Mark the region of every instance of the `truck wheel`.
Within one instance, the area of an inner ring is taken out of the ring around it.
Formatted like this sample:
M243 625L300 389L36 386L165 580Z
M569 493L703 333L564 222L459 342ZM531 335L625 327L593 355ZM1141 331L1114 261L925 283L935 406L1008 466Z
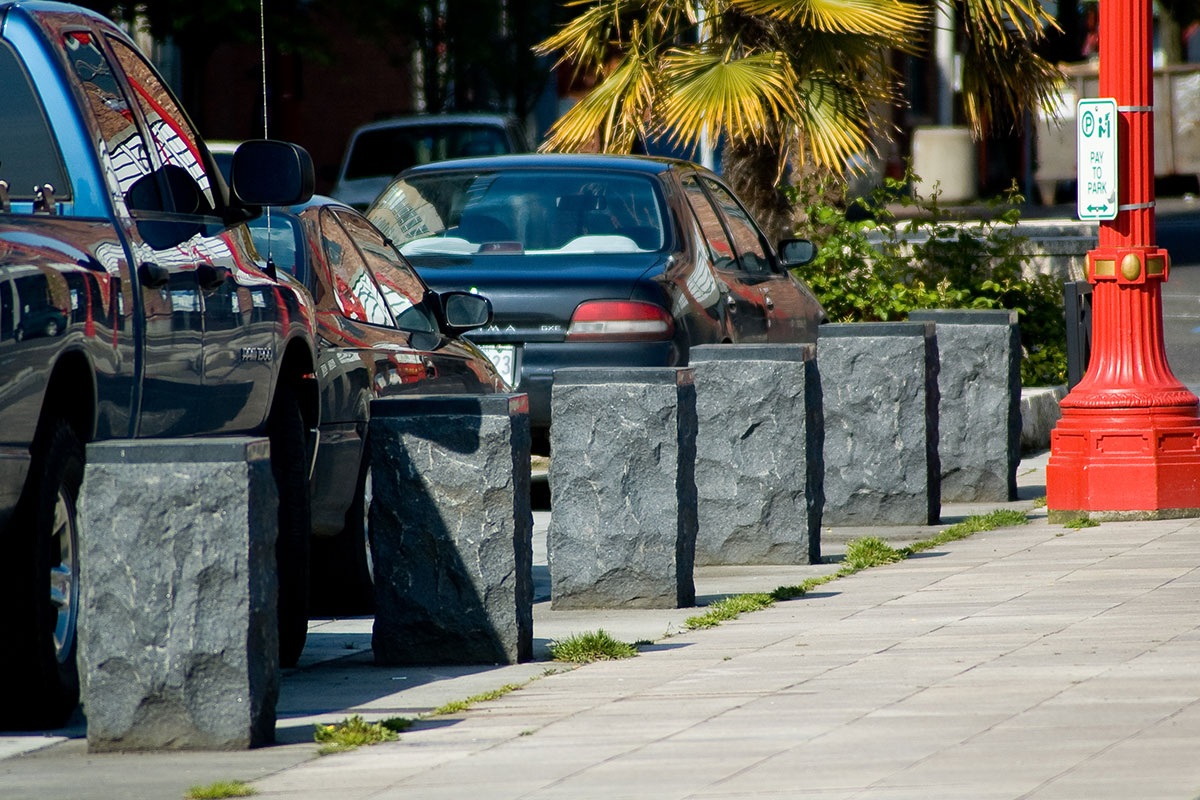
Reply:
M79 702L79 677L76 659L79 600L78 532L76 506L84 468L84 449L73 429L60 420L34 456L31 475L36 481L29 502L13 521L7 552L12 558L3 573L9 577L10 606L7 610L10 632L8 655L0 662L0 685L6 698L0 704L0 728L54 728L63 724Z
M305 646L309 613L308 602L311 520L307 462L307 432L294 387L281 386L274 402L267 430L271 447L271 464L279 495L278 531L276 554L279 589L278 618L281 667L291 667L297 663Z

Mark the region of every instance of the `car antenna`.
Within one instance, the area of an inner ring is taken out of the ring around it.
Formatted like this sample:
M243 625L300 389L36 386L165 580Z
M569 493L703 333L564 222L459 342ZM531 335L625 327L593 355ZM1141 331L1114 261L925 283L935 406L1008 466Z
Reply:
M263 139L268 139L268 97L267 74L267 59L265 35L265 0L259 0L260 46L261 75L263 107ZM274 279L277 275L277 269L273 259L273 244L271 210L269 204L265 209L267 228L267 246L266 261L267 273Z

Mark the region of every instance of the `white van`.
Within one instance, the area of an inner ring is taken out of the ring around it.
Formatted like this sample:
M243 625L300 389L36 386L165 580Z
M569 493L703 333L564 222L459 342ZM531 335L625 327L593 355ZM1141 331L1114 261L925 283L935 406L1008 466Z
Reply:
M528 152L530 147L520 121L510 115L477 113L416 115L360 125L352 134L331 197L362 210L368 206L398 173L411 166L458 157L493 155Z

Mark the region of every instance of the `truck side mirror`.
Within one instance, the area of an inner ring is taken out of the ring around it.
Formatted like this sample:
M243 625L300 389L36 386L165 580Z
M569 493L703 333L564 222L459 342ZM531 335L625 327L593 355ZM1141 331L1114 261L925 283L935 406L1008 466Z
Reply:
M782 263L785 268L791 268L806 265L814 259L817 253L817 248L812 242L806 239L784 239L779 244L778 252Z
M304 203L312 197L315 187L315 173L311 157L305 149L292 143L263 139L245 141L234 152L230 173L231 190L235 199L243 206L283 206Z

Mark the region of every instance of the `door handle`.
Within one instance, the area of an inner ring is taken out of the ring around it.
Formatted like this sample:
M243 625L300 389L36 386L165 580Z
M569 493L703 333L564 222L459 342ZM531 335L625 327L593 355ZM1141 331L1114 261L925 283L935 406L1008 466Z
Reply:
M139 281L143 288L152 289L159 289L167 285L170 277L170 273L166 268L151 262L144 262L139 265L137 272Z
M427 357L422 357L422 361L427 379L428 378L437 378L437 370L433 360Z
M774 304L772 300L768 294L764 294L764 299L765 305L768 310L773 310Z
M209 264L200 264L196 270L196 274L198 282L201 288L206 291L212 291L218 289L226 280L231 272L226 268Z

